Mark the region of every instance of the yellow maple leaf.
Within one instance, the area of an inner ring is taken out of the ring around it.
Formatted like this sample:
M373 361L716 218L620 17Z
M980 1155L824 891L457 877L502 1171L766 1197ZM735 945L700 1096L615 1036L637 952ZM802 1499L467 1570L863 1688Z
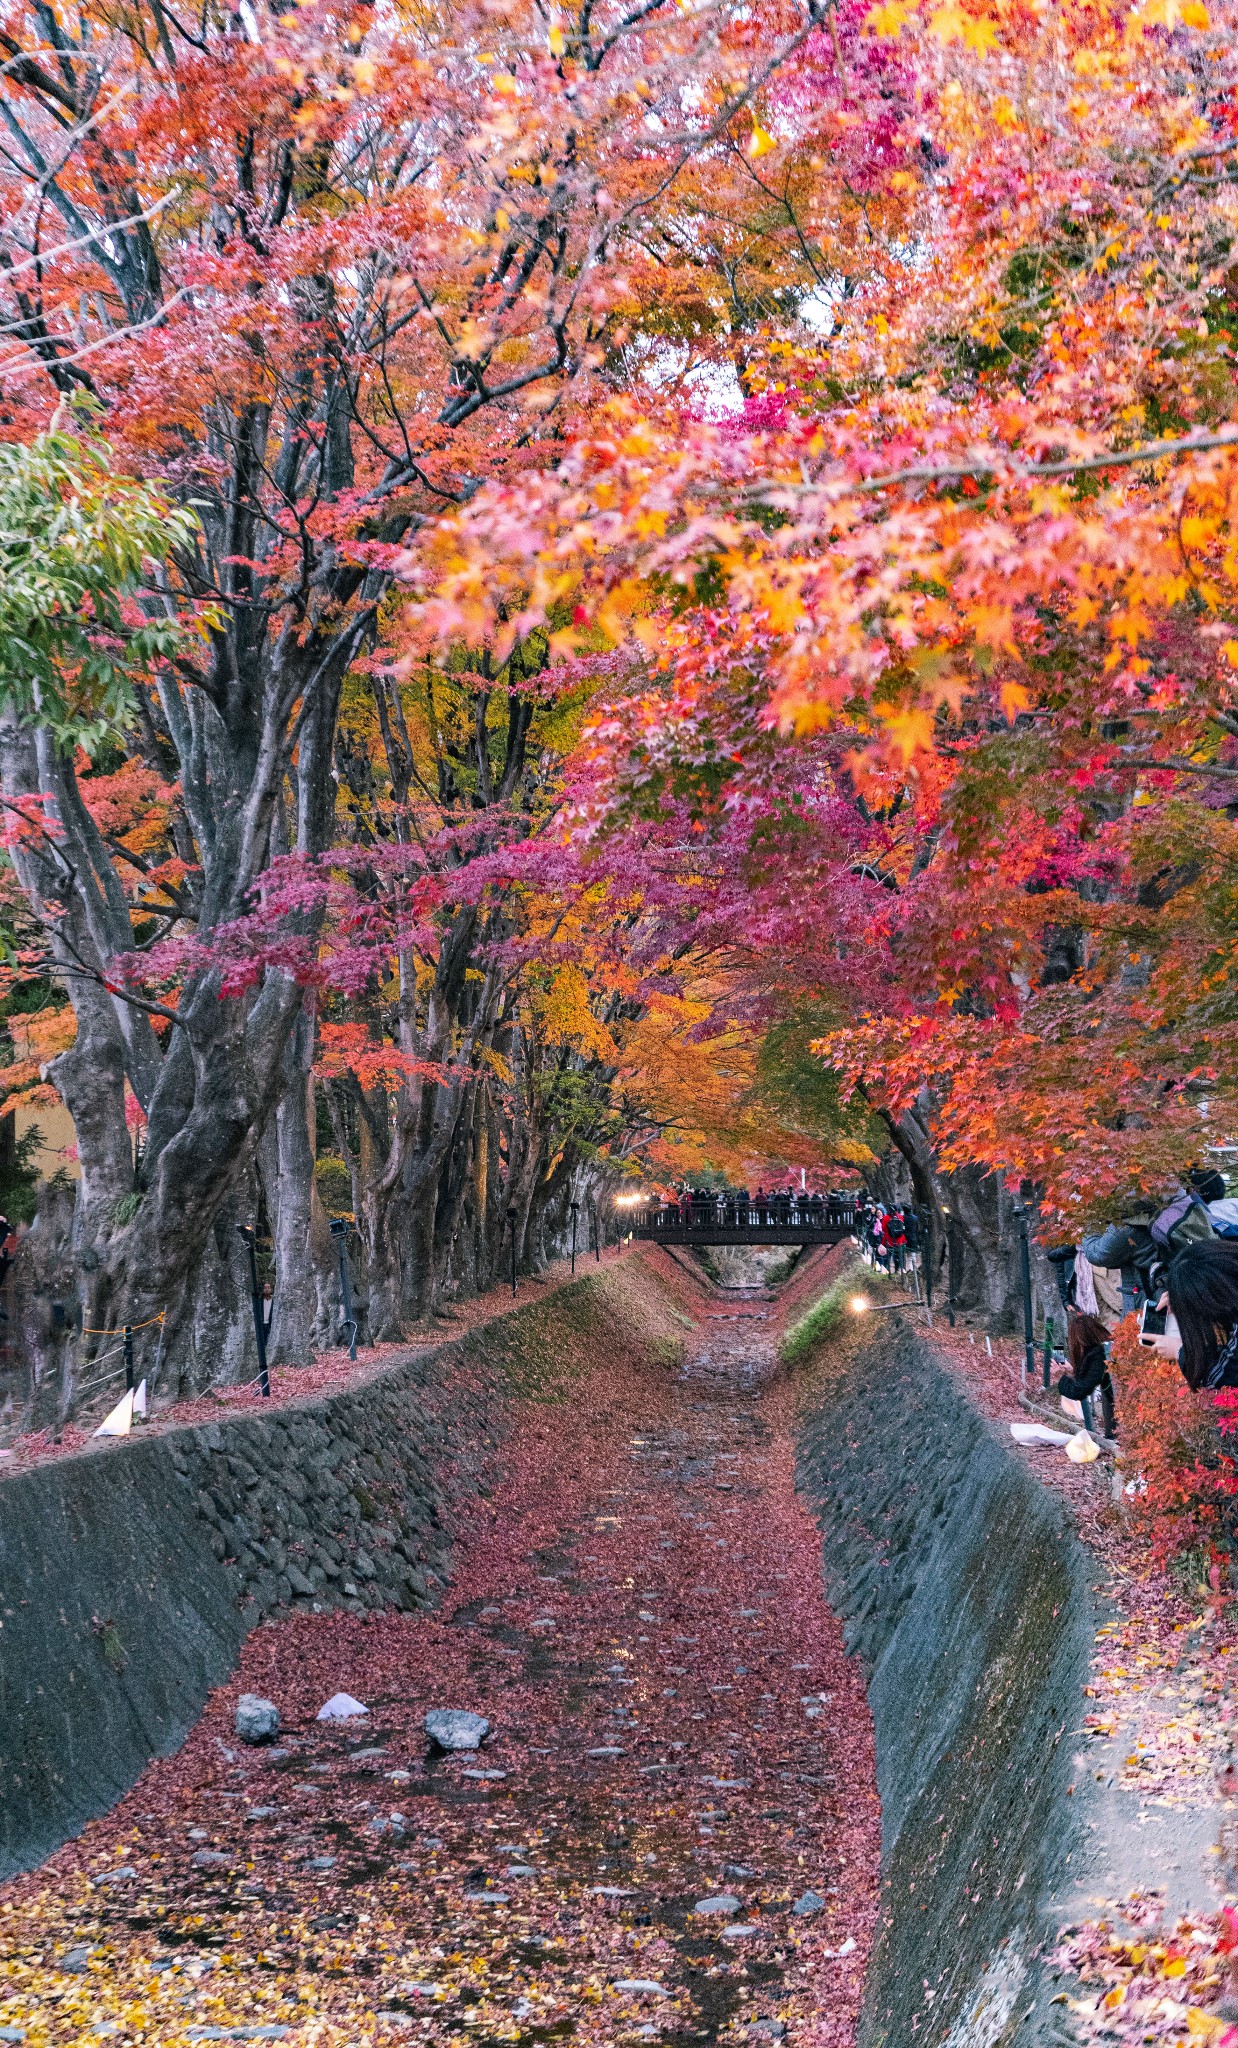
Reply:
M550 29L548 40L550 52L556 58L563 56L565 46L565 37L562 27L557 24Z
M876 35L888 37L897 37L902 27L911 15L912 9L900 0L883 0L883 4L879 4L870 9L863 23L864 29Z
M905 764L910 763L917 753L931 751L933 747L934 727L931 712L920 708L893 711L883 714L888 734L893 745L900 753Z
M942 43L960 41L980 55L998 47L998 38L993 23L986 18L968 14L952 0L946 0L946 4L937 8L928 23L929 34Z
M998 648L1012 649L1014 632L1012 612L1009 607L1000 605L983 605L974 607L967 613L967 621L978 644Z
M776 146L774 139L755 119L747 146L747 153L751 158L756 159L773 150Z
M1000 694L1001 709L1008 722L1013 722L1017 714L1030 708L1032 701L1031 694L1024 685L1013 680L1002 683Z

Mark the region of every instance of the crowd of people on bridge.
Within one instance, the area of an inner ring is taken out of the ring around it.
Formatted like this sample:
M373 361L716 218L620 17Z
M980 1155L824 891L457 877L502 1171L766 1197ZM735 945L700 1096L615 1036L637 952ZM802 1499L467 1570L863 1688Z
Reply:
M776 1225L780 1223L827 1226L833 1223L850 1225L856 1208L855 1194L835 1191L825 1194L783 1187L773 1191L693 1188L685 1185L675 1190L669 1202L663 1202L661 1214L669 1218L676 1210L683 1224L727 1224Z

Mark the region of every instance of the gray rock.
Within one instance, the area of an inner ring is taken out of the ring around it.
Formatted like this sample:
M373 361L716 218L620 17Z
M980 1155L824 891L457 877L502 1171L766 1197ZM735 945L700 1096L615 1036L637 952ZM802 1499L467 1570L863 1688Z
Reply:
M235 1716L235 1732L247 1744L260 1744L271 1740L278 1734L280 1723L279 1709L272 1702L252 1693L245 1693L238 1700Z
M455 1709L434 1709L427 1713L424 1720L425 1732L438 1747L446 1751L476 1751L489 1731L490 1725L488 1719L471 1711Z
M80 1974L86 1972L89 1956L91 1952L89 1946L79 1946L70 1949L61 1960L58 1966L62 1972Z
M665 1986L654 1980L632 1978L615 1980L612 1985L612 1989L619 1993L635 1995L650 1995L664 1997L670 1995Z
M796 1900L792 1908L793 1915L806 1916L814 1913L824 1908L826 1903L825 1897L810 1889L805 1892L800 1898Z
M324 1855L306 1859L306 1867L311 1870L320 1871L328 1871L335 1866L338 1858L334 1855Z
M230 1866L232 1858L225 1853L212 1850L200 1850L191 1858L191 1866L198 1870L225 1868Z
M19 2044L24 2042L26 2038L25 2031L17 2026L0 2026L0 2042L8 2044Z
M759 2018L747 2028L747 2040L757 2048L769 2048L769 2044L773 2044L782 2041L786 2034L786 2025L776 2018Z
M696 1915L714 1915L729 1916L741 1910L742 1902L737 1896L730 1894L712 1895L696 1902L693 1910Z
M135 1867L123 1866L112 1871L99 1874L94 1881L98 1884L117 1884L136 1880L138 1873Z

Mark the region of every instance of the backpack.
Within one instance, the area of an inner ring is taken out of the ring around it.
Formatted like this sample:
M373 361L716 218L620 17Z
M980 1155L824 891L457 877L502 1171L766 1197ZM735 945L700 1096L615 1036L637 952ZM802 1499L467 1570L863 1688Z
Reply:
M1208 1210L1195 1194L1181 1188L1173 1199L1150 1223L1149 1230L1154 1242L1163 1253L1175 1251L1190 1243L1213 1238L1216 1234Z

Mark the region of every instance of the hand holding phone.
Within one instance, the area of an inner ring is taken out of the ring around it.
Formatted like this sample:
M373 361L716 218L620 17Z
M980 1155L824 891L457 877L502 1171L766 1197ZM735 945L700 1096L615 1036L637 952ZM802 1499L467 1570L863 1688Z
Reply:
M1167 1293L1162 1293L1155 1304L1146 1301L1141 1312L1139 1341L1141 1346L1155 1351L1177 1364L1181 1345L1181 1334L1175 1317L1169 1307Z

